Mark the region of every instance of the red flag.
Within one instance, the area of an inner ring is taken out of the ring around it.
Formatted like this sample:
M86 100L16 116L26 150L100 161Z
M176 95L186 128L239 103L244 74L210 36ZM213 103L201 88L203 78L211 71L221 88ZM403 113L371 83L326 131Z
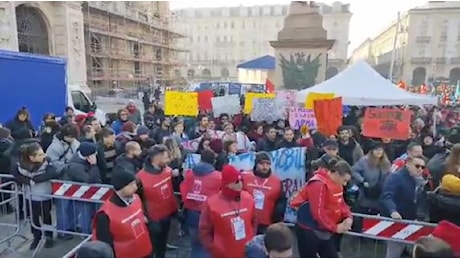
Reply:
M214 96L214 94L212 90L206 90L198 92L198 97L199 109L208 111L212 110L212 107L211 98L215 97Z
M275 91L275 87L273 83L268 79L266 79L266 83L265 84L266 88L266 92L269 93L274 93Z
M343 110L342 99L343 98L339 97L334 99L326 100L314 100L314 111L317 122L318 132L327 136L335 135L337 133L337 129L342 125Z

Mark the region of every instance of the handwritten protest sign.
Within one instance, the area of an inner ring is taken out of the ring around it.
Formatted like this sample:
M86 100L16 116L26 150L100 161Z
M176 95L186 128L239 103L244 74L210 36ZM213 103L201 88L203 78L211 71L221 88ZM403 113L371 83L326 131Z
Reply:
M258 98L258 99L253 100L253 108L251 114L251 120L254 121L264 121L273 122L277 120L278 119L276 115L276 106L275 99L262 98Z
M245 98L244 111L246 114L250 114L252 110L253 106L253 100L259 98L259 99L268 98L274 98L275 96L275 94L257 93L255 93L249 92L245 94Z
M276 94L276 99L284 103L286 108L295 107L296 105L296 92L294 91L287 90L283 91L277 91Z
M198 113L198 93L194 92L186 92L166 91L165 96L165 101L164 105L165 109L165 115L189 116L196 116Z
M291 107L289 111L289 120L290 126L294 129L299 129L304 125L308 127L308 129L316 129L317 125L317 123L314 112L313 110L308 110L304 108L295 107Z
M314 109L314 101L319 100L328 100L334 98L335 94L333 93L318 93L312 92L307 95L305 103L305 108L310 109Z
M272 163L272 172L276 174L283 182L283 189L287 198L291 198L305 183L306 169L305 165L306 157L305 148L284 148L270 152ZM229 158L229 163L242 171L250 171L253 169L255 161L255 153L251 152L249 153L245 153L235 156ZM184 169L190 169L200 161L200 154L189 154L186 159L184 165ZM296 219L296 212L288 206L285 213L285 221L295 223Z
M213 109L213 112L214 116L218 117L220 115L224 113L231 115L239 114L241 111L240 100L238 95L226 95L228 96L216 97L212 98L211 101Z
M245 152L250 150L253 149L254 145L249 139L243 132L237 132L233 134L232 139L234 139L237 143L237 148L239 152ZM184 150L195 152L197 151L200 142L202 138L202 135L201 137L191 140L182 142L181 144ZM211 137L213 139L223 139L227 138L226 133L222 131L212 130L208 130L207 135Z
M368 137L381 138L389 138L397 140L405 140L408 138L410 131L410 127L411 111L406 111L398 109L388 109L370 108L366 108L363 124L363 135Z

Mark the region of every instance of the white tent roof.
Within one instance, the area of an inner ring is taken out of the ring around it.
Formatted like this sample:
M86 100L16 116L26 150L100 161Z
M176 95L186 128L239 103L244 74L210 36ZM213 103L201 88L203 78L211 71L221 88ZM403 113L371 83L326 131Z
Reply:
M302 90L297 93L297 102L303 104L309 92L324 93L333 93L338 97L342 97L342 101L344 105L368 106L395 105L436 105L437 99L431 96L424 96L411 93L401 89L380 75L369 65L365 61L360 61L353 64L332 78L317 85L307 89Z

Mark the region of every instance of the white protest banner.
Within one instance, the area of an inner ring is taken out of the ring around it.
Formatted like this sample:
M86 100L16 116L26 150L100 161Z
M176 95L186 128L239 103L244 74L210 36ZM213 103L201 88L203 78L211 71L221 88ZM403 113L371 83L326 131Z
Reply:
M278 176L282 181L286 197L289 199L305 184L306 169L305 165L306 157L305 148L283 148L281 149L270 152L272 164L271 165L272 172ZM255 153L251 152L249 153L245 153L235 156L229 158L229 163L241 171L253 171L255 160ZM200 162L200 154L189 154L184 163L184 169L190 169L198 163ZM296 219L296 212L288 206L285 213L285 221L295 223Z
M279 119L283 119L285 112L284 104L272 98L258 98L253 100L253 108L251 112L251 121L261 121L274 122Z
M223 96L215 97L211 98L211 101L213 109L213 115L217 117L224 113L231 115L239 114L241 111L240 100L238 95L225 95L227 96Z
M310 129L316 129L317 127L317 121L314 114L314 111L303 108L295 107L291 107L289 111L289 121L291 128L295 129L299 129L304 125L305 125Z
M249 139L243 132L235 132L232 137L237 143L237 147L239 152L245 152L250 150L254 148L254 145ZM201 137L191 140L182 142L181 144L183 148L184 149L189 151L196 152L198 148L200 142L203 136L199 136ZM227 134L225 132L216 130L208 130L207 135L211 137L213 139L223 139L225 138Z

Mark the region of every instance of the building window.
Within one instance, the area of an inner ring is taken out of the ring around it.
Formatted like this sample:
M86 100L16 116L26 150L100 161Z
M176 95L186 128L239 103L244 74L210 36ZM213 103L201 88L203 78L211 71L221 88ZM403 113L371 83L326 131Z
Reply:
M233 42L234 38L232 37L234 36L230 36L230 42L234 43Z
M200 36L197 37L197 41L199 44L200 40Z
M140 62L134 62L134 73L137 74L141 74L141 69Z
M204 36L205 43L206 42L208 42L208 36Z
M193 36L190 37L190 42L193 43Z
M219 21L216 25L216 29L220 29L220 24Z
M234 29L234 22L232 20L231 25L231 29Z
M216 42L219 43L220 41L220 37L218 35L216 38Z
M227 42L227 36L224 36L224 40L222 41Z
M241 25L241 28L244 29L245 29L245 21L243 21Z
M224 29L227 29L227 22L224 22Z

